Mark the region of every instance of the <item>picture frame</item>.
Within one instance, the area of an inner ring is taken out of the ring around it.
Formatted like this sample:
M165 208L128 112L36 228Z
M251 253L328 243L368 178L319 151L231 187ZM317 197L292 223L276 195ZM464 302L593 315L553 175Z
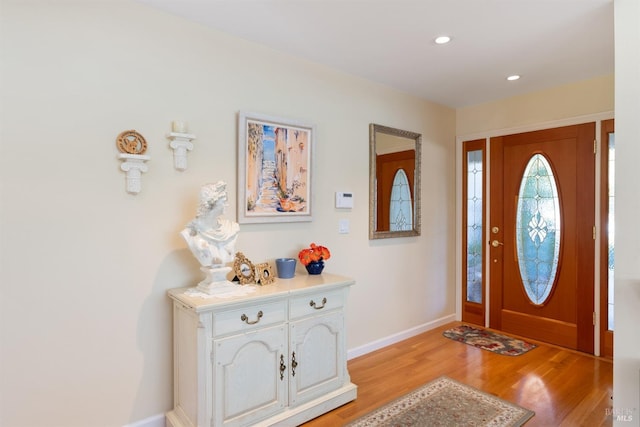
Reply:
M314 150L315 126L306 123L257 113L240 112L238 116L238 190L237 203L238 223L267 223L312 221L313 154Z
M254 283L256 282L255 271L255 267L253 263L241 252L237 252L235 256L233 270L235 275L238 279L239 283L242 285Z
M275 276L272 267L269 263L260 263L255 266L255 273L256 281L261 285L267 285L273 283L275 280Z

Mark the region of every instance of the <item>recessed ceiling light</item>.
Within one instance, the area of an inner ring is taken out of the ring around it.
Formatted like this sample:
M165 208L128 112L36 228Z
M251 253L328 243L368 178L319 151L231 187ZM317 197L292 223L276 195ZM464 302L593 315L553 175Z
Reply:
M511 75L507 77L507 80L510 81L514 81L520 79L521 76L519 75Z
M451 38L448 36L440 36L435 39L435 43L438 44L445 44L449 42L450 42Z

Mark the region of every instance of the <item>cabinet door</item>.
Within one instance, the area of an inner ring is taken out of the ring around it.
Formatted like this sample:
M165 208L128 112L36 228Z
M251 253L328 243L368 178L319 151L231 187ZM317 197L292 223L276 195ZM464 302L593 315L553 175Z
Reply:
M312 317L290 323L290 365L289 406L295 406L325 394L344 385L346 368L344 334L344 317L341 311Z
M214 341L213 360L214 367L213 418L215 426L233 426L248 425L277 413L285 407L287 402L288 360L286 348L286 325L261 329Z

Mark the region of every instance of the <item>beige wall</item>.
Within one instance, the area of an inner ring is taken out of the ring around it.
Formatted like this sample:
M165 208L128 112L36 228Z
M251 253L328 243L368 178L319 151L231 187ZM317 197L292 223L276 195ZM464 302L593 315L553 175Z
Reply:
M545 124L614 110L614 75L609 75L588 80L581 81L537 92L514 97L479 105L461 108L456 111L456 134L460 136L486 135L500 133L501 130L509 131L515 128L532 127L539 127Z
M456 301L454 279L454 138L550 122L613 110L613 75L489 104L452 110L209 30L129 1L105 2L70 0L61 2L1 0L0 177L0 426L53 426L122 425L164 412L172 403L170 307L164 292L171 287L193 285L199 278L198 266L177 234L194 213L199 185L222 178L230 184L231 205L227 216L235 217L236 113L245 110L310 121L317 126L315 221L301 224L243 225L237 248L257 262L295 253L310 241L322 242L333 251L327 270L356 277L348 312L348 348L358 350L453 314ZM368 124L372 122L423 133L423 234L420 238L368 241ZM638 249L635 219L622 213L618 226L625 230L617 240L624 275L617 301L616 407L638 406L638 347L633 328L637 320ZM632 64L617 64L616 106L617 140L625 156L617 168L620 175L632 173L638 138L637 56ZM149 141L150 169L142 178L142 192L136 196L126 194L114 140L119 132L135 127ZM198 138L186 172L175 172L165 135L174 119L185 119ZM634 41L625 53L638 52L638 8L633 0L616 1L618 32ZM628 213L637 212L637 189L619 183L617 196ZM334 191L353 191L356 207L349 212L334 209ZM350 219L351 233L338 235L338 219Z
M231 37L129 1L35 1L2 0L1 47L0 264L1 307L0 426L118 426L160 414L172 406L171 314L166 289L196 284L200 277L198 266L178 234L195 213L198 188L204 183L221 179L229 182L231 205L226 214L235 218L236 164L236 114L242 109L316 124L315 217L312 223L244 225L236 248L256 262L292 255L314 240L331 248L327 271L352 276L358 281L350 296L348 319L348 348L356 350L455 313L454 260L454 164L455 111ZM423 133L422 237L368 241L368 126L371 122ZM127 195L115 144L117 134L135 128L147 138L150 158L139 195ZM165 135L175 119L186 120L197 138L185 172L175 171ZM333 207L335 191L354 192L355 209L341 212ZM338 221L350 220L350 234L338 235Z

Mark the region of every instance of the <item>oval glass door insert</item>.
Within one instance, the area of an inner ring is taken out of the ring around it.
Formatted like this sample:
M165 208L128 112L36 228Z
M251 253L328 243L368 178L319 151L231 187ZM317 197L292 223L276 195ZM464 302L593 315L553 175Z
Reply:
M516 245L519 269L525 292L531 302L537 305L543 304L551 293L556 277L560 251L561 229L559 198L556 181L549 163L545 156L541 154L535 154L528 162L522 179L518 196L516 216Z
M394 176L390 199L390 231L410 231L413 227L413 215L411 193L408 177L403 169L399 169Z

